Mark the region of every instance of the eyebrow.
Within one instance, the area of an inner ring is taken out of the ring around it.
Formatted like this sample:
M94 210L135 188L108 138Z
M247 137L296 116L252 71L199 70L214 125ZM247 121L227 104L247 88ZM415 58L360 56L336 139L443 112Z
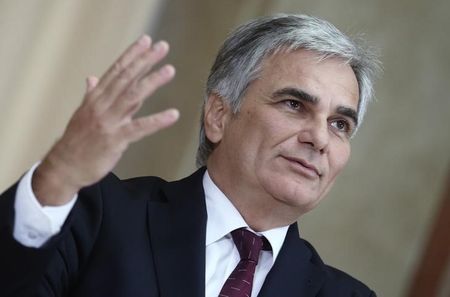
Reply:
M337 108L336 112L341 115L345 116L349 118L353 121L355 126L358 126L358 115L356 110L352 108L341 106Z
M273 97L278 97L286 95L289 95L303 101L306 101L313 104L317 104L319 100L317 97L310 94L302 90L301 89L288 87L289 88L284 88L277 91L273 93Z
M319 102L319 98L303 90L296 88L288 87L276 91L273 93L273 97L278 97L286 95L292 96L300 100L308 102L312 104L316 104ZM352 108L344 106L340 106L336 109L336 113L337 113L343 116L347 117L352 120L355 126L359 125L358 124L358 114L356 110Z

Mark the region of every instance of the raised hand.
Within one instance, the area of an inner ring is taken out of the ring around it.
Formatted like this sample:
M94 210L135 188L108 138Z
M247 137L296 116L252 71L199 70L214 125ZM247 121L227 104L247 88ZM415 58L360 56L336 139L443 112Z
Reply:
M160 87L168 82L174 77L175 71L174 67L170 65L165 65L154 71L153 67L167 55L169 48L168 43L161 41L153 45L149 36L143 36L126 50L99 80L95 77L88 77L87 82L87 89L83 102L73 115L63 135L50 150L33 175L32 184L33 190L41 205L59 205L67 203L81 188L92 184L98 181L113 169L130 143L137 141L175 123L179 116L178 110L171 109L151 115L139 118L133 118L147 97L151 95Z

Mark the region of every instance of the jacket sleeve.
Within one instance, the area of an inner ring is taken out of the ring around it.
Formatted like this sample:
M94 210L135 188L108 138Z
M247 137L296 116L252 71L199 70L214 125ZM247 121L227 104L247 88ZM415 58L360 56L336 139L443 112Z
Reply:
M61 228L66 220L76 201L78 195L76 194L71 201L64 205L58 206L42 206L38 201L32 190L32 177L35 170L39 163L37 163L22 177L18 184L14 200L14 214L13 237L20 243L25 246L38 248L43 246L50 238L60 232Z
M15 184L0 196L0 297L17 296L23 297L30 296L64 296L71 284L77 277L80 270L86 262L94 244L101 224L102 208L101 190L99 185L92 186L81 191L79 195L84 197L78 200L60 232L49 240L45 245L40 248L27 247L22 245L13 238L14 216L14 201L18 184Z

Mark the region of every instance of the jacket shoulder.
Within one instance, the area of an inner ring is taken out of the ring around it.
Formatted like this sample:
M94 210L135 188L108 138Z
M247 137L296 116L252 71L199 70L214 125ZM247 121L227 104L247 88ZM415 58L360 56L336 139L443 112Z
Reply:
M130 178L121 180L113 173L109 174L96 185L97 190L101 192L101 196L111 199L115 197L120 200L126 197L126 200L155 200L162 199L163 195L157 195L164 186L170 182L156 176L147 176Z
M348 296L357 297L368 296L373 297L377 295L366 285L364 283L345 272L339 269L326 264L323 261L313 246L307 241L303 240L312 253L312 261L322 269L324 273L325 277L325 281L323 287L321 288L319 296Z

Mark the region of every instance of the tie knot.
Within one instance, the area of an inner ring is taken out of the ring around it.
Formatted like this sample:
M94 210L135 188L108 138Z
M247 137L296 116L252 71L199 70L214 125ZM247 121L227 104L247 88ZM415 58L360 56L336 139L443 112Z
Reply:
M245 229L241 228L242 229L237 229L231 232L234 242L240 254L241 260L248 260L253 261L257 263L258 262L259 254L263 247L263 238Z

